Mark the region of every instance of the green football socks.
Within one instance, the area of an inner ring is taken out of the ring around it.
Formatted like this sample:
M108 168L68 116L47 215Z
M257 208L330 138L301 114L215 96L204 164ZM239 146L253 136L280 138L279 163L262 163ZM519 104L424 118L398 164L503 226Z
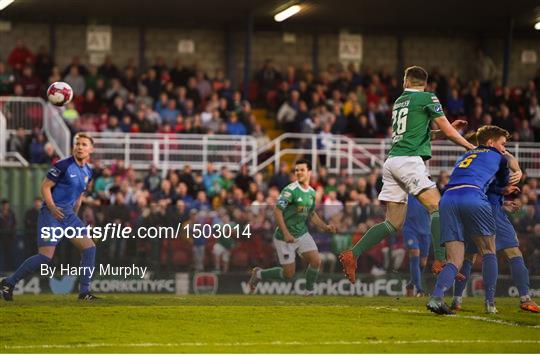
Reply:
M314 284L317 279L319 271L319 269L308 266L306 270L305 277L306 275L306 290L311 291L314 289Z
M373 225L366 233L360 241L353 246L352 251L354 256L357 257L374 246L380 242L392 233L396 232L396 228L392 224L387 221L377 224Z
M444 262L446 258L445 248L441 246L440 237L440 222L439 211L436 211L430 214L431 220L431 227L432 241L435 259Z
M270 268L261 270L260 273L260 279L263 280L283 280L283 268L281 267L273 267L275 268Z

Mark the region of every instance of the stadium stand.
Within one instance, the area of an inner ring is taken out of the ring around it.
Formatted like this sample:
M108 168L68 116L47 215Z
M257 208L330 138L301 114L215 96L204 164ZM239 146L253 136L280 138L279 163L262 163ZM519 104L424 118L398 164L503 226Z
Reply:
M58 68L42 47L36 55L19 42L5 62L0 62L0 95L20 97L43 97L47 84L60 80L68 82L75 91L74 101L58 112L71 132L86 131L102 134L135 134L143 133L254 136L258 148L284 133L317 134L317 148L324 152L325 138L335 134L353 138L389 138L391 104L401 92L398 78L381 71L332 64L315 76L308 66L289 66L281 71L268 60L255 74L249 98L244 97L219 70L212 76L199 66L168 65L161 57L148 70L142 70L129 63L123 68L106 56L102 65L84 65L76 55L66 68ZM271 265L275 262L271 242L273 224L269 206L274 204L279 190L290 180L288 168L294 157L290 156L281 162L282 168L274 174L268 169L249 175L247 166L234 173L223 167L201 169L182 164L163 176L154 167L148 172L136 170L121 160L105 165L98 159L94 161L95 179L80 213L86 223L97 226L116 221L129 226L154 225L172 225L178 220L221 221L230 219L251 224L255 238L242 240L225 247L231 251L231 270L244 270L253 265ZM482 76L488 63L477 68L477 79L464 81L455 73L431 72L429 90L437 93L450 119L467 119L470 130L491 122L511 131L513 142L540 142L540 72L523 87L496 87L489 77ZM329 256L327 270L334 270L335 255L359 239L368 228L384 216L376 197L380 184L380 172L372 163L360 174L353 176L338 168L328 173L324 154L318 153L320 166L313 182L322 214L342 227L337 235L316 234L322 252ZM216 267L213 255L214 240L194 245L184 237L176 240L157 240L151 243L137 240L118 240L111 242L111 248L100 250L99 260L120 264L135 255L142 260L149 257L157 270L212 269ZM540 211L538 180L530 177L523 189L521 210L513 216L531 273L540 273L540 245L536 236L540 235ZM12 127L6 151L18 153L31 164L52 164L60 158L57 150L44 133L39 110L34 110L33 126ZM10 270L22 256L21 239L26 246L35 244L32 217L36 207L27 211L25 221L17 221L5 200L0 218L0 231L3 243L0 270ZM361 266L361 271L378 274L402 267L403 238L399 235L372 251ZM67 243L56 257L65 260L76 260L77 254ZM305 147L305 140L300 139L292 143L283 142L281 149ZM446 172L443 168L439 173L440 189L444 186ZM9 111L4 101L3 111Z

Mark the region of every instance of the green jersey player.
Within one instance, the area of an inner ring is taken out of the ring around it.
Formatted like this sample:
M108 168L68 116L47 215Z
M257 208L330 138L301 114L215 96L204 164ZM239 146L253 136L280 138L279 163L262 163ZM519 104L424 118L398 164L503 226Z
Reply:
M383 166L383 186L378 199L387 202L387 211L385 221L375 225L367 231L363 238L351 249L340 254L340 261L346 276L351 282L355 283L357 257L402 227L407 212L407 197L409 193L415 196L425 207L429 211L431 218L431 230L436 261L431 269L435 272L441 271L445 257L444 250L440 245L440 232L438 207L440 196L435 183L431 181L424 161L431 158L431 138L442 134L455 143L467 149L473 149L473 145L460 135L456 128L461 128L467 123L463 121L456 121L451 125L445 116L441 105L438 99L434 94L424 91L427 84L428 73L422 68L417 66L406 68L404 78L404 92L396 101L393 106L392 117L392 145L388 157ZM431 131L430 127L432 122L439 127L441 131Z
M318 276L320 264L320 258L317 247L312 237L309 233L307 225L309 220L322 231L336 233L336 227L323 221L315 211L315 190L309 184L311 177L311 166L306 160L298 160L295 164L295 174L297 181L290 184L282 190L274 210L277 226L274 235L274 244L281 266L267 269L254 268L249 282L251 292L255 291L260 280L279 280L290 279L295 275L296 257L297 252L308 264L306 275L306 295L314 295L314 284Z

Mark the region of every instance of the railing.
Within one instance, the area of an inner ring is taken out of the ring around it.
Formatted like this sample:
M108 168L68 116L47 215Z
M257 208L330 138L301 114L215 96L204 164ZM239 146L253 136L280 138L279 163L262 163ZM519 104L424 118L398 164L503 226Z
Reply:
M295 133L285 133L259 148L254 137L248 136L161 134L139 133L135 134L92 132L96 142L94 157L108 164L120 159L137 169L146 169L152 164L164 171L171 169L178 169L189 163L195 170L205 171L209 162L237 171L242 164L248 164L252 174L260 171L273 164L277 170L280 163L287 156L297 156L304 155L311 159L314 172L319 164L324 163L330 173L339 174L343 169L349 174L366 174L375 166L382 166L390 148L391 143L389 139L352 139L346 136L332 135L318 135ZM37 126L44 129L50 142L61 157L69 156L71 148L70 132L60 113L60 109L49 104L40 98L16 97L0 97L0 125L0 161L6 162L8 156L22 164L26 161L19 155L6 151L6 143L10 133L20 127L28 131ZM432 175L438 175L442 171L452 171L455 161L465 150L447 141L434 141L432 145L432 159L427 162ZM540 177L540 143L511 142L506 145L516 156L522 168L532 177Z
M60 157L64 157L70 154L70 131L61 116L59 109L47 103L42 99L38 97L12 97L4 96L0 98L0 110L4 115L6 119L6 125L7 131L14 131L19 128L24 128L27 132L31 132L33 128L38 127L44 129L49 141L53 146Z
M95 142L93 158L99 160L105 164L111 164L118 160L123 160L126 165L130 165L135 169L148 169L152 164L161 170L176 169L182 169L185 165L189 165L195 170L206 171L208 163L213 163L220 166L225 166L234 171L238 171L242 163L248 163L251 171L255 173L256 163L256 140L250 136L212 135L164 134L138 133L134 134L103 132L93 132L92 136Z
M0 110L6 118L6 125L8 130L15 130L22 127L29 132L35 127L43 128L43 123L45 102L41 98L35 97L14 97L2 96L0 99Z
M11 152L7 151L8 136L7 123L4 115L0 110L0 167L17 166L22 166L26 167L29 166L27 160L21 155L17 152Z
M391 145L390 140L367 139L352 139L344 136L334 135L326 136L296 133L285 133L264 145L257 148L255 138L248 136L211 135L188 135L140 133L134 134L97 132L93 134L96 143L93 157L111 165L115 160L121 160L137 169L146 169L152 164L165 171L169 169L179 169L188 164L195 170L205 171L208 163L213 163L220 166L226 166L233 171L237 171L242 164L248 164L252 174L263 170L272 164L277 169L286 156L308 156L315 172L319 164L324 163L330 173L337 174L344 170L349 174L368 174L372 168L383 164ZM465 150L449 142L435 141L432 146L432 159L427 163L432 175L436 176L442 171L451 171L457 159ZM509 142L508 147L518 158L523 169L532 177L540 177L540 143L529 143Z
M71 154L71 134L69 129L60 114L60 109L50 104L46 104L44 110L45 114L44 116L43 127L47 135L49 141L53 146L55 150L61 158L63 158Z
M92 133L95 142L93 158L99 160L105 164L111 164L118 160L122 160L135 169L148 169L151 164L161 170L180 169L189 164L194 170L205 171L209 162L219 166L226 166L233 171L237 171L243 163L248 165L252 174L261 171L273 163L277 168L286 155L309 156L315 171L321 159L325 159L325 165L331 173L338 173L344 169L350 174L367 174L375 164L382 165L382 161L347 137L335 135L322 137L317 135L294 133L285 133L262 147L257 147L256 140L250 136L162 134L143 133L129 134L123 133L96 132ZM259 158L268 156L264 161Z
M7 149L7 141L8 143L7 134L7 128L6 119L3 113L0 110L0 162L5 161L5 156Z
M363 174L368 173L375 164L383 164L380 159L360 145L355 144L353 140L348 137L339 135L322 135L299 133L284 133L265 145L257 148L257 156L273 151L273 155L261 162L257 162L257 166L256 171L260 171L272 164L274 164L276 172L279 167L280 163L284 156L289 155L301 156L306 155L310 158L313 171L317 171L317 167L320 163L324 163L330 173L338 174L342 170L346 170L348 174Z
M432 175L439 175L441 171L451 172L457 159L466 151L464 149L450 142L441 140L432 142L432 157L427 164ZM534 142L508 142L506 146L510 152L514 154L518 160L521 167L530 177L540 177L540 143ZM363 146L369 152L383 159L386 157L391 146L391 140L365 139L354 139L355 144Z

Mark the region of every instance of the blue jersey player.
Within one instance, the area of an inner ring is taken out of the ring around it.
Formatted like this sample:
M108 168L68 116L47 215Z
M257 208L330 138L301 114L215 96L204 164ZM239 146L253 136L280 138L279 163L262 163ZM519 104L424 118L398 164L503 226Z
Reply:
M17 282L40 269L42 264L47 264L51 261L57 245L61 239L50 237L58 234L52 232L53 228L67 233L68 228L77 232L77 236L71 240L81 253L80 284L79 300L92 300L98 298L89 293L91 270L94 270L96 249L92 239L87 236L84 223L76 216L81 203L83 195L92 177L92 171L87 163L93 150L93 139L88 135L79 132L74 139L73 155L56 163L49 171L41 186L41 191L44 202L39 213L37 234L38 254L26 259L12 275L2 280L0 284L0 290L4 299L8 301L13 301L13 290Z
M427 210L413 195L409 195L408 200L406 220L402 231L405 243L408 250L409 256L410 281L407 287L407 296L414 296L414 289L416 289L416 296L420 297L425 294L422 284L422 275L426 266L431 243L430 216Z
M516 211L521 206L513 201L505 201L502 192L502 186L498 186L496 181L489 186L487 193L488 199L492 206L496 225L496 235L495 242L497 252L504 255L510 266L512 280L518 290L520 298L520 309L534 313L540 313L540 308L531 298L529 291L529 272L525 265L515 230L506 213L507 212L511 213ZM465 258L463 265L460 271L465 276L464 280L457 281L454 286L454 297L452 302L451 309L457 311L461 310L462 296L464 290L470 277L471 270L477 254L477 249L473 244L466 250ZM522 174L516 159L507 153L509 160L509 167L518 182L521 178Z
M491 205L486 195L487 188L495 180L499 186L505 186L501 194L507 194L520 190L515 186L508 186L509 178L508 162L504 155L506 142L509 135L507 131L495 126L482 126L477 133L478 147L465 153L456 163L445 192L440 203L441 225L441 244L445 245L447 262L437 279L434 291L427 305L428 309L437 314L454 314L443 300L444 292L452 286L455 277L462 266L464 258L466 244L474 243L483 257L482 270L486 296L486 313L496 313L494 302L496 281L498 276L495 241L495 220Z

